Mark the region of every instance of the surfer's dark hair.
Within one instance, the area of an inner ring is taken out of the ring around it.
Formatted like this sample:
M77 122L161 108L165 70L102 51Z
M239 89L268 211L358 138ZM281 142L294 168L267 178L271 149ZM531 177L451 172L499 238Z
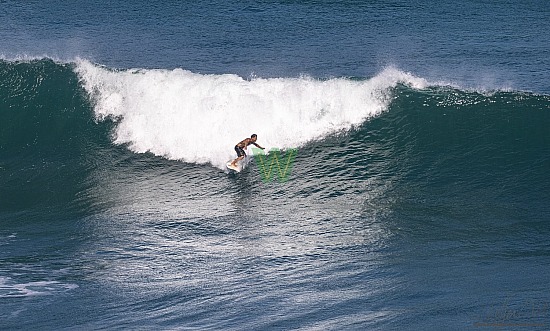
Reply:
M252 138L257 137L257 135L256 134L252 134L251 137Z

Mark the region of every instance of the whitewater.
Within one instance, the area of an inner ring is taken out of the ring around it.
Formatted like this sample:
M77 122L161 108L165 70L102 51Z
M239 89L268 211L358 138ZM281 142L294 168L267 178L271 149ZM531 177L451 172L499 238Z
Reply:
M328 135L349 130L386 110L392 99L392 89L401 83L418 89L428 86L427 80L393 68L387 68L373 78L362 80L339 78L320 80L309 77L289 78L255 78L245 79L234 74L208 75L195 73L182 69L167 70L157 69L141 69L113 70L81 59L76 62L76 71L92 100L96 120L112 119L118 123L112 137L115 143L127 145L132 151L139 153L149 152L169 159L201 164L207 163L224 170L226 162L233 157L233 145L256 132L263 147L284 149L300 147L309 142L321 139Z

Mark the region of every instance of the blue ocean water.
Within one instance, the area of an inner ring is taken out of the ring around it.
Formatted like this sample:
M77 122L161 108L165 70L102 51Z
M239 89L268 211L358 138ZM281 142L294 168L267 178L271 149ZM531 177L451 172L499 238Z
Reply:
M0 309L0 329L159 329L288 330L501 330L550 328L550 206L550 89L547 78L550 68L550 4L546 1L210 1L204 2L0 1ZM233 145L255 132L266 149L281 148L281 165L291 149L297 151L285 182L266 181L264 164L252 157L241 173L228 172L224 164L235 156Z

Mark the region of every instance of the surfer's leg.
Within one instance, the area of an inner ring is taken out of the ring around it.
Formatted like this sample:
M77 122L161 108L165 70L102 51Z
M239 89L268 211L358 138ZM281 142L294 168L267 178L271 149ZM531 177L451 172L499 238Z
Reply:
M246 154L243 149L238 146L235 146L235 151L237 152L237 156L238 156L231 164L232 166L236 166L236 163L241 160L246 156Z
M232 166L236 166L236 163L243 159L244 158L244 154L243 156L240 156L234 160L231 164Z

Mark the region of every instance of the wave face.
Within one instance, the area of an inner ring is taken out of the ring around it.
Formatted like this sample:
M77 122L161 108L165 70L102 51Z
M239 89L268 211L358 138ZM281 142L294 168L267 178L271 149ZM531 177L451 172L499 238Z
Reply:
M73 64L57 63L48 59L42 60L8 61L0 61L0 211L13 210L26 210L34 206L50 206L71 201L82 187L82 181L88 170L94 167L102 151L108 150L111 144L109 140L110 123L96 123L85 91L81 86Z
M68 148L67 143L73 137L87 124L82 122L82 101L77 99L79 87L78 80L69 65L57 64L52 61L44 60L45 61L14 62L0 61L0 75L1 79L0 94L0 99L2 107L1 138L3 151L14 151L19 152L26 149L43 150L54 147L53 144L62 141L67 144L63 148Z
M92 97L95 114L98 119L113 118L117 123L113 141L118 144L127 144L132 151L140 153L147 152L170 159L194 163L209 163L224 170L226 161L233 157L233 145L254 133L258 134L260 144L268 147L286 148L303 146L307 142L321 139L329 134L349 129L386 110L391 100L390 89L401 83L421 87L427 85L424 80L394 69L388 69L371 79L359 81L338 78L321 81L309 78L245 79L235 75L202 75L179 69L173 70L137 70L115 71L100 67L85 61L79 61L76 68L84 87Z
M542 196L549 198L550 182L546 173L550 166L550 97L528 93L499 91L488 92L466 91L448 87L434 86L419 90L403 87L397 90L393 101L385 114L365 124L352 141L362 141L376 152L363 154L364 160L376 160L377 168L371 175L390 174L393 180L409 187L439 194L458 201L463 197L468 200L474 197L486 201L509 201L520 202L530 205L539 203ZM480 196L470 195L480 191ZM364 167L373 167L371 163ZM345 152L354 153L351 149Z

